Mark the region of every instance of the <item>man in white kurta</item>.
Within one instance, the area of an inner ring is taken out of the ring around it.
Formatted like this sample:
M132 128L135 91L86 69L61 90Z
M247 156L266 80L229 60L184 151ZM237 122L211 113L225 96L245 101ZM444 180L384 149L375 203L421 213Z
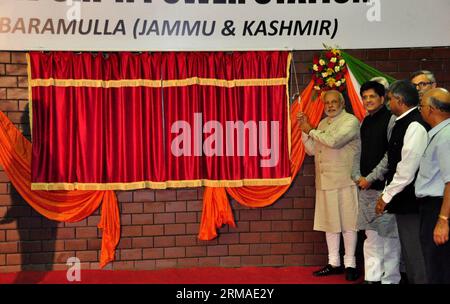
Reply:
M357 238L357 226L358 202L357 187L351 178L352 166L355 156L360 148L360 141L359 122L355 116L348 113L344 110L345 101L341 93L337 91L332 90L324 93L323 97L326 116L319 124L316 130L311 128L305 115L301 113L297 115L302 131L302 138L307 154L315 156L316 194L316 201L314 221L314 230L326 232L329 262L324 268L314 272L314 276L322 276L343 273L339 252L341 232L343 236L345 251L344 261L346 280L356 280L358 276L356 269L355 253Z

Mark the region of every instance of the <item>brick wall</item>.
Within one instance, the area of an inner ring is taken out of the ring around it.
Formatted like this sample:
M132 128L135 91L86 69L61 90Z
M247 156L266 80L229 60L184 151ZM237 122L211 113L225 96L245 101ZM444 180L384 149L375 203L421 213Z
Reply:
M319 265L326 262L326 247L322 233L312 231L314 208L314 166L312 158L306 158L304 166L288 192L272 206L258 209L250 209L231 202L237 226L233 228L226 226L219 230L219 237L211 241L201 241L197 239L202 207L202 189L156 190L146 190L118 192L122 229L120 242L116 251L116 260L105 269L152 269L178 267L217 266L230 267L251 266ZM100 218L98 212L78 223L58 223L45 219L25 203L12 186L4 171L0 168L0 230L0 270L5 272L22 270L67 269L66 260L73 255L81 260L83 268L97 269L102 232L96 228ZM350 50L349 53L398 79L408 77L409 73L418 69L428 69L434 72L440 85L450 89L450 48L407 49ZM6 113L13 123L29 137L29 128L27 106L27 74L25 52L0 52L0 110ZM310 81L308 69L315 52L307 51L294 54L300 90Z

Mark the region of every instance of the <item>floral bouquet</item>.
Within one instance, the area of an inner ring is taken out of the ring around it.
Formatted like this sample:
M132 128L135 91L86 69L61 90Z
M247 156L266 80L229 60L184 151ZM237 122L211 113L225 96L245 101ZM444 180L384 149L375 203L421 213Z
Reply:
M342 92L346 89L345 83L345 79L344 77L347 70L346 62L341 55L341 51L337 49L327 47L327 50L322 52L319 56L315 55L313 59L312 74L313 72L312 78L314 82L314 88L316 93L320 95L322 92L330 90L337 90Z

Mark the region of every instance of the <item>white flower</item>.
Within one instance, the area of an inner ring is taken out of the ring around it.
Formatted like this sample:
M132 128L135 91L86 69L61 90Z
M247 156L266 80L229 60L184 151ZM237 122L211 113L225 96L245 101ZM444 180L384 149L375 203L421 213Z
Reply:
M341 81L343 83L346 81L345 78L342 78Z
M320 87L316 85L317 86L314 86L315 91L316 90L320 90Z
M323 78L326 78L328 75L328 73L326 72L324 72L321 74Z
M337 88L338 87L342 84L341 81L337 81L335 84Z
M335 57L333 57L329 60L334 63L337 61L337 58Z
M339 72L340 71L340 67L339 66L335 66L334 70L336 71L334 72Z
M339 65L342 66L345 64L345 60L343 59L342 59L339 61Z
M319 64L323 66L324 64L325 66L325 61L322 59L320 59L319 62Z
M313 70L316 71L318 71L318 67L317 64L314 64L313 66Z

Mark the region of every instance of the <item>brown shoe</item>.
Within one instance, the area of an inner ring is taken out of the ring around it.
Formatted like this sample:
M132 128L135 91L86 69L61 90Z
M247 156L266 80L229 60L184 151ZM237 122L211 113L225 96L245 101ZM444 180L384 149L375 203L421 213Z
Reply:
M343 272L343 268L342 266L334 267L330 264L327 264L326 266L321 269L317 271L314 271L313 274L315 276L324 276L342 274Z

